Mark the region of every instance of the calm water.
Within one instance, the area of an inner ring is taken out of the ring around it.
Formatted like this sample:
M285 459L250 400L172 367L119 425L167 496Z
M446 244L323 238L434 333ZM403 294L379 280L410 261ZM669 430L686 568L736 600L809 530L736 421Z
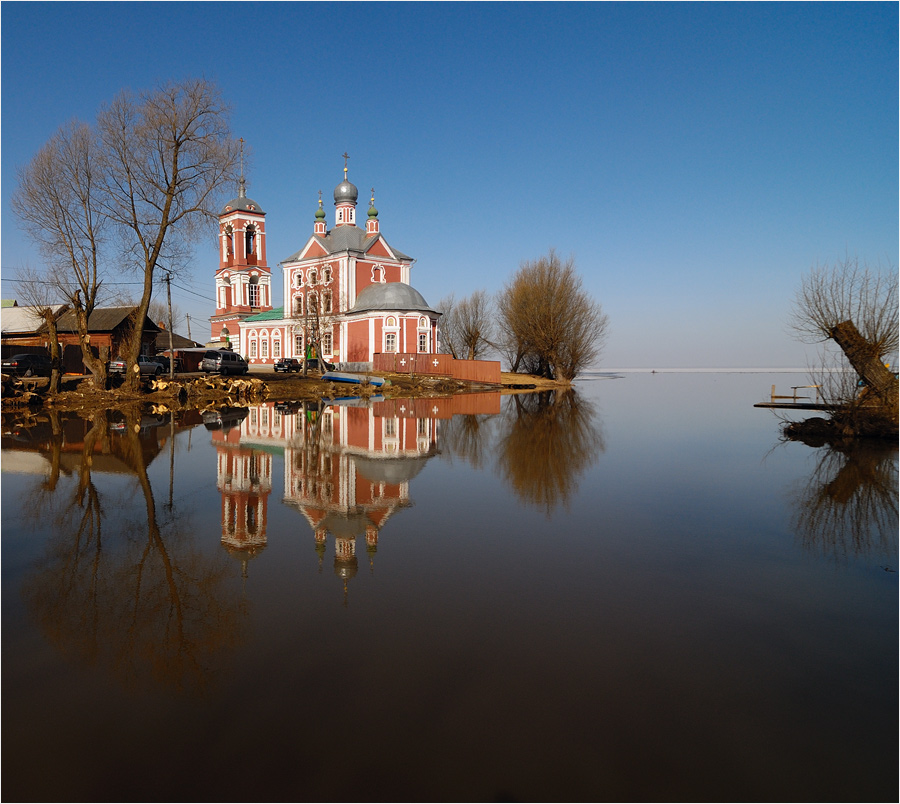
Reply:
M751 407L770 391L806 383L802 376L757 374L639 374L580 382L575 399L494 396L334 406L321 410L265 406L170 421L164 414L3 424L2 491L3 800L896 800L898 793L897 451L893 447L841 453L780 442L774 414Z

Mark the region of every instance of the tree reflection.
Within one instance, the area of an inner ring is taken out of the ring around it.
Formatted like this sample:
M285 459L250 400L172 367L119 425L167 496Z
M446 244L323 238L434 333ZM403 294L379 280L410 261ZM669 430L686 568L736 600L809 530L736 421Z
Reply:
M593 463L605 447L601 428L597 420L595 407L572 391L513 395L500 423L501 431L497 451L499 471L520 499L544 509L548 515L557 504L568 504L577 491L579 478Z
M442 423L441 432L441 452L451 459L455 457L461 458L474 468L479 469L484 466L489 456L488 450L496 420L494 414L457 414Z
M160 518L147 472L147 454L158 454L156 434L142 432L140 410L131 410L118 425L120 432L111 437L106 411L95 413L84 439L75 485L52 513L52 533L43 559L23 584L23 594L30 611L48 640L67 656L92 665L107 666L125 685L133 688L160 685L201 692L209 684L216 655L239 641L239 599L231 599L224 583L231 574L225 556L202 554L184 535L190 531L175 505L165 518ZM140 515L129 520L131 510L111 494L103 494L92 476L98 457L113 455L120 469L133 476L144 504ZM42 493L49 496L63 487L51 480L42 484Z
M795 531L804 547L838 559L896 550L897 536L897 449L894 444L858 441L846 448L820 447L816 466L809 479L796 495Z

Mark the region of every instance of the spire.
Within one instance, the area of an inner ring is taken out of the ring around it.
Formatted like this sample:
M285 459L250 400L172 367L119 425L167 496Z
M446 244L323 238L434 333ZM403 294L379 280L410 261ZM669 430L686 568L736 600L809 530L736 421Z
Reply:
M373 186L370 200L370 204L367 215L366 228L366 233L368 237L379 233L378 211L375 207L374 202L375 200L374 195L375 191Z
M323 207L322 196L322 192L320 189L319 192L318 207L315 213L314 233L317 235L324 236L327 230L326 223L326 214Z

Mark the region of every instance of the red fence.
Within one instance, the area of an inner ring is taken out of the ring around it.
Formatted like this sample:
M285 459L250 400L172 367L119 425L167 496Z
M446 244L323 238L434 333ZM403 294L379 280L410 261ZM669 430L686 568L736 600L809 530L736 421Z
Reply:
M462 394L438 398L390 399L376 402L372 405L375 417L402 418L427 418L448 419L457 414L499 414L501 395L495 391L482 393Z
M373 365L375 372L388 372L452 377L456 379L487 384L501 384L500 361L457 360L446 354L424 354L378 353L374 355Z

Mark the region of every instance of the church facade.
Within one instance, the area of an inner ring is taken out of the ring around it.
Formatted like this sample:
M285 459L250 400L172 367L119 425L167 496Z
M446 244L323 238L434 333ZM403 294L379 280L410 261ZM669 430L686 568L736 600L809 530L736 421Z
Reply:
M301 359L305 353L319 355L348 369L370 368L374 354L384 352L433 354L439 350L439 315L409 283L414 259L390 245L382 234L373 194L366 214L365 229L357 225L358 190L347 178L346 162L343 181L334 189L335 221L329 230L320 195L311 234L301 248L281 262L284 306L276 308L271 305L271 279L265 249L265 214L256 202L246 198L242 178L239 197L227 203L220 216L219 268L216 274L216 313L210 318L212 341L239 351L251 365L268 365L285 356Z

